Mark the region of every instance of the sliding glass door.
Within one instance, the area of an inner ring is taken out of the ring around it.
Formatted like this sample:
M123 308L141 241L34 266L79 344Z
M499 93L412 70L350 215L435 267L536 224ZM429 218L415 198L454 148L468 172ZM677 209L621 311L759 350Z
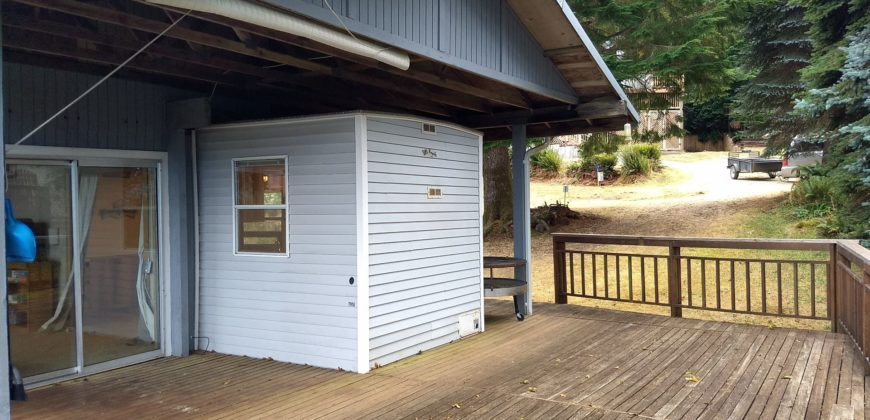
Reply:
M73 255L72 165L68 162L23 162L7 164L7 185L6 198L10 203L14 216L33 230L37 240L37 259L31 263L11 263L7 264L8 318L12 361L25 377L40 378L72 373L77 366L77 333Z
M85 245L82 254L82 327L85 367L159 349L159 293L157 231L157 186L156 167L79 167L79 194L83 220L81 238Z
M8 189L6 195L17 219L31 228L37 238L37 257L35 262L9 264L7 275L12 362L31 383L123 364L156 353L161 349L159 244L158 165L145 162L93 162L12 161L7 165Z

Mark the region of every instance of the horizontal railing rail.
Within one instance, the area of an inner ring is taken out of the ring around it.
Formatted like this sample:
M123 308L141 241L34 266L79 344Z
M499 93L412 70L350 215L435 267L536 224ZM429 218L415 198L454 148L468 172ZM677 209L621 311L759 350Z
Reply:
M830 321L833 331L847 333L869 363L867 356L870 349L870 252L855 241L821 240L778 240L647 237L620 235L553 234L553 244L555 303L567 303L569 297L594 299L670 307L671 316L681 317L684 309L787 318Z

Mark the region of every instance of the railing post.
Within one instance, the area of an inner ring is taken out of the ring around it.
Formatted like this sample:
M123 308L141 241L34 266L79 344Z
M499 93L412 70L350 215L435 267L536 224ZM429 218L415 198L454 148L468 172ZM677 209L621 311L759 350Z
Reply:
M668 266L668 300L672 317L682 317L682 292L681 288L682 284L681 279L681 249L679 246L669 245Z
M831 332L839 332L838 323L838 309L837 288L839 281L839 274L837 244L833 243L829 248L828 276L827 281L828 303L828 313L831 323Z
M554 300L556 304L567 304L566 274L565 267L565 242L561 241L555 236L553 239L553 251L554 273Z
M862 345L863 355L866 362L870 356L870 262L865 261L863 265L862 275L863 281L860 294L860 307L856 308L857 315L860 320L862 330L861 331ZM870 374L870 363L865 363L865 375Z

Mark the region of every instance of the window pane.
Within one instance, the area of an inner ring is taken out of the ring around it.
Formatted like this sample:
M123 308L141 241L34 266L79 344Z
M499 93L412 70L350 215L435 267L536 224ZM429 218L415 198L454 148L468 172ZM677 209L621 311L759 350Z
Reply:
M238 213L238 251L256 253L286 253L286 211L282 209L278 210L240 209Z
M235 161L236 205L280 205L285 204L285 179L285 164L283 159L266 159L262 160Z

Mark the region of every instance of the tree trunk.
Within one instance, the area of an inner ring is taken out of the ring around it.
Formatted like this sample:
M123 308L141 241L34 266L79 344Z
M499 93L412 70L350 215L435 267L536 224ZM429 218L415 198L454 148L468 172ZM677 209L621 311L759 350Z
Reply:
M511 233L512 213L512 193L511 160L508 146L495 146L486 151L483 164L484 190L484 203L485 207L484 218L484 235L506 235Z

